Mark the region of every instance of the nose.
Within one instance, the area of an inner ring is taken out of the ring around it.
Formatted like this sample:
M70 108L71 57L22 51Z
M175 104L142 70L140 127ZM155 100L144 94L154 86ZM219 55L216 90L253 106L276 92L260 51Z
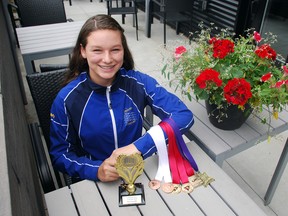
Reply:
M108 51L104 53L103 58L103 62L108 63L109 63L113 60L112 59L110 52L109 53Z

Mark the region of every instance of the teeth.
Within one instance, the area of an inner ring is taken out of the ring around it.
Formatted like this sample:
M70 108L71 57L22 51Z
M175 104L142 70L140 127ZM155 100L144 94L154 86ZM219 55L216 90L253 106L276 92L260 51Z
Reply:
M99 66L104 69L109 69L113 68L113 66Z

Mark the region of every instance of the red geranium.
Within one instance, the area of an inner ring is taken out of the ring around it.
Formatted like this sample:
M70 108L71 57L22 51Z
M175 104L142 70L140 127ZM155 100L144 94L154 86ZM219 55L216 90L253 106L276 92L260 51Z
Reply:
M182 55L184 53L187 51L185 47L184 46L180 46L176 48L174 54L175 59L178 60Z
M196 100L208 100L210 104L215 104L220 114L216 117L220 121L224 119L227 113L221 112L231 105L237 105L243 112L247 104L256 112L261 111L267 107L271 108L275 114L287 107L288 101L288 64L282 65L284 58L277 54L271 47L276 41L277 37L270 32L267 38L262 37L259 33L251 29L246 30L244 35L238 35L232 32L231 29L221 29L221 31L216 27L207 28L201 24L201 31L197 32L193 35L193 39L185 49L181 46L171 51L181 57L176 62L174 57L166 63L161 72L172 81L170 84L187 96L189 100L196 98ZM276 62L276 54L279 61ZM170 51L167 56L171 57ZM267 120L264 118L263 122Z
M275 88L279 88L286 83L285 82L284 80L281 80L277 82L276 81L275 85L271 86Z
M206 88L207 85L215 83L218 87L222 85L222 81L219 77L220 73L212 69L204 69L200 74L195 80L199 87L199 88L203 89Z
M253 33L253 37L256 42L260 42L262 40L261 36L258 32L254 31Z
M281 68L283 68L285 76L287 76L288 74L288 69L286 65L285 65Z
M269 59L276 60L276 56L277 54L274 49L272 49L268 44L264 44L260 46L255 50L255 53L261 58L265 58Z
M209 40L209 43L213 44L213 57L216 58L222 59L230 53L233 53L234 51L234 42L231 41L227 39L217 39L213 38Z
M273 76L271 72L270 72L266 74L265 74L261 77L260 81L265 82L268 80Z
M252 97L251 87L250 83L243 78L235 78L233 79L228 81L226 85L223 90L224 90L224 96L226 99L228 103L232 103L232 104L244 106L248 100L248 99Z

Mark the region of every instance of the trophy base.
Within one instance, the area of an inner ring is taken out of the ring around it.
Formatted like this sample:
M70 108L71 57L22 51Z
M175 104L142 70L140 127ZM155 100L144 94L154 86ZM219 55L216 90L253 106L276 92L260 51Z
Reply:
M136 188L135 193L130 195L126 190L126 184L121 184L119 187L119 207L129 206L140 205L145 205L145 197L144 188L142 184L140 183L136 183L134 184Z

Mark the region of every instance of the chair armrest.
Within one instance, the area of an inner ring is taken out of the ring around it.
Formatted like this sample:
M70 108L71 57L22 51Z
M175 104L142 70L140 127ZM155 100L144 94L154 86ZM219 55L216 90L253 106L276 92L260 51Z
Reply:
M38 123L33 123L29 124L29 130L32 143L33 150L36 163L39 176L42 186L44 193L47 193L52 191L56 189L51 172L45 152L42 141Z

